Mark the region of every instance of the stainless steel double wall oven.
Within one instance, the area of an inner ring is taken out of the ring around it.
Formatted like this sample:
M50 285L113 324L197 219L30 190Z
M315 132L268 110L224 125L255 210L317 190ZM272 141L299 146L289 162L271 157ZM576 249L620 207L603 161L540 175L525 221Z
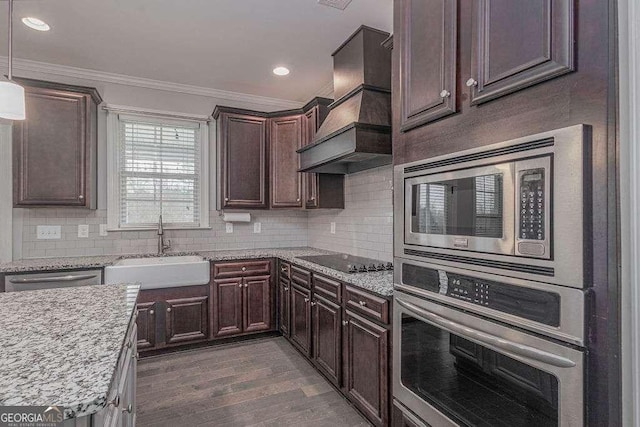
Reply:
M579 125L453 154L394 167L395 236L393 393L396 404L431 425L496 426L582 426L584 418L585 294L590 282L588 228L585 215L590 213L590 127Z

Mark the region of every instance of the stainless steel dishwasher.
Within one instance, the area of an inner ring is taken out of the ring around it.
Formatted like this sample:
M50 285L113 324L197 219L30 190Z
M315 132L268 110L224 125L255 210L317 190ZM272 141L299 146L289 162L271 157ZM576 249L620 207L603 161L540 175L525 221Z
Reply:
M5 290L6 292L68 287L80 286L97 285L102 282L102 270L95 270L69 271L61 271L41 273L32 273L5 275Z

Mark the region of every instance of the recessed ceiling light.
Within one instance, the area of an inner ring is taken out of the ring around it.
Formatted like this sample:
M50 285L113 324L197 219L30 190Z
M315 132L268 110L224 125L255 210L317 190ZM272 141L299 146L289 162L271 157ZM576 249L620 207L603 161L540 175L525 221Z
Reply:
M33 17L24 17L23 19L22 17L22 22L27 26L35 30L40 31L48 31L50 30L50 26L45 22L37 18Z
M290 72L290 70L289 69L285 67L280 66L273 69L273 73L279 76L285 76L289 74Z

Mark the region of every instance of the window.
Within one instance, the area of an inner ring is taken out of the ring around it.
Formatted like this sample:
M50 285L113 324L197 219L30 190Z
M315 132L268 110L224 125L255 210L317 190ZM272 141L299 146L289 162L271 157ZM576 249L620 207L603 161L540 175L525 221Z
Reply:
M208 185L208 131L206 122L201 122L157 116L115 114L110 110L109 124L110 136L108 144L110 152L108 221L110 229L139 229L156 227L160 214L166 227L181 228L205 228L209 226Z
M476 210L475 221L476 235L491 237L502 236L502 177L499 175L487 175L485 176L479 176L475 178L475 194Z

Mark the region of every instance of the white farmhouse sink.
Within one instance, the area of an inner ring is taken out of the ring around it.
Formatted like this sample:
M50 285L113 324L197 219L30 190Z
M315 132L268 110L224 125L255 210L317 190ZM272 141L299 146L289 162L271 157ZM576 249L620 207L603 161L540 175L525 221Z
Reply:
M210 276L210 263L199 256L169 256L165 257L132 258L119 260L112 266L105 267L105 284L130 283L138 283L142 289L149 289L195 285L208 284Z

